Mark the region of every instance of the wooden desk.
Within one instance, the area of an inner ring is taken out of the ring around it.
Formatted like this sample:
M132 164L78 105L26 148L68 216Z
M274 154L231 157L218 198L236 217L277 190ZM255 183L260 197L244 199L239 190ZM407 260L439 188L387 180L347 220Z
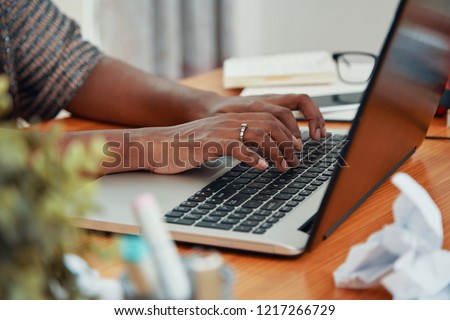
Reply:
M235 272L235 282L234 299L389 299L390 295L382 288L360 290L338 289L334 287L332 273L346 258L349 248L354 244L365 241L370 234L380 229L384 224L392 222L392 204L399 191L387 181L350 217L338 229L332 236L311 253L307 253L300 257L292 258L283 258L219 249L225 259ZM413 177L428 191L442 212L445 238L444 249L450 249L450 140L425 140L419 150L399 169ZM185 85L218 92L225 95L235 95L240 92L236 90L225 90L221 88L221 70L216 70L209 73L182 81ZM69 131L102 128L107 128L111 126L73 118L58 121ZM117 276L122 267L118 259L107 264L93 258L89 260L104 276ZM446 128L444 119L434 119L428 135L450 136L450 129ZM107 235L93 234L88 237L90 241L101 247L109 247L112 241ZM341 128L347 125L329 123L328 128ZM181 253L189 250L189 246L179 245Z

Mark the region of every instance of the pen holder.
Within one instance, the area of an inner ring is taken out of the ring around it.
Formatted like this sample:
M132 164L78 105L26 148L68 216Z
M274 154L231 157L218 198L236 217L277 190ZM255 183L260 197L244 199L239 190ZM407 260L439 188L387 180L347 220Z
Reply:
M127 266L126 272L119 278L124 292L125 299L159 299L163 300L178 299L212 300L231 299L232 295L233 271L224 263L220 253L195 249L192 253L180 258L183 270L188 279L189 285L189 293L184 296L175 296L167 287L165 283L164 275L158 270L156 258L141 237L135 236L123 236L121 244L121 251L122 257Z
M233 273L230 267L224 264L223 260L219 253L215 252L210 252L208 253L195 253L189 256L183 258L191 283L192 293L192 299L197 300L216 300L231 299L232 295Z
M233 278L234 278L232 269L221 262L217 265L217 257L222 260L217 254L207 256L190 256L182 259L189 277L191 284L192 291L190 299L195 300L227 300L232 299ZM166 298L154 292L142 292L142 287L146 287L142 281L145 281L143 277L136 278L129 271L122 274L120 281L123 292L124 299L136 300L147 299L159 299L166 300ZM139 278L141 282L136 282Z

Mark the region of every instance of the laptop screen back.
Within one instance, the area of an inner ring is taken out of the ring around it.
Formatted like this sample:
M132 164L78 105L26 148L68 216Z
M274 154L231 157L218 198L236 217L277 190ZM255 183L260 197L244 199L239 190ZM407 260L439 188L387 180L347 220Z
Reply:
M450 70L450 6L447 0L410 0L401 2L395 19L386 40L373 77L369 85L349 135L349 142L342 153L346 163L337 169L320 208L314 230L308 248L312 249L324 239L349 215L419 147L423 140L443 92Z

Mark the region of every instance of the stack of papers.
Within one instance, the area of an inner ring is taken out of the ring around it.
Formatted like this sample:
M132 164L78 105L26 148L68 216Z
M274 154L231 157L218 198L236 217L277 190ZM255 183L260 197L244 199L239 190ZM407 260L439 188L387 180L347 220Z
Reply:
M231 58L224 61L224 73L223 82L225 88L239 88L259 86L284 85L323 84L331 83L335 81L337 77L335 64L330 53L325 51L312 51L304 52L272 55Z
M308 94L314 99L325 96L344 94L359 92L361 93L365 91L367 84L347 84L337 79L333 83L324 85L313 85L291 86L277 86L255 87L247 87L241 92L241 96L248 96L272 94ZM321 105L317 103L326 121L352 121L357 113L360 103L338 104L325 104ZM294 111L294 115L297 119L302 120L302 116L299 111Z

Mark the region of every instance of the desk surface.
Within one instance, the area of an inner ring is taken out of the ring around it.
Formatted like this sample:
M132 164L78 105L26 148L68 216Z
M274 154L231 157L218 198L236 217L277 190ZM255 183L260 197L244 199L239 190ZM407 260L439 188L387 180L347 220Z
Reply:
M296 258L284 258L219 249L225 260L233 269L235 273L234 299L389 299L390 295L381 287L364 290L339 289L334 287L332 273L346 258L349 248L354 244L365 241L370 234L380 229L384 224L392 222L392 204L398 193L397 189L387 181L345 221L332 236L313 251ZM450 163L447 159L450 154L450 141L427 139L418 150L399 170L407 173L419 182L430 194L442 212L445 238L444 248L450 250ZM239 95L239 90L226 90L221 88L221 69L203 75L183 80L182 83L194 87L217 92L224 95ZM111 126L73 118L56 121L62 124L67 131L110 128ZM105 262L92 257L88 261L105 276L117 276L122 269L122 265L118 259ZM428 134L434 136L450 136L450 129L445 127L445 119L434 119ZM88 242L103 248L111 247L113 240L108 235L94 234L88 235ZM347 125L328 123L328 128L341 128ZM190 246L179 245L181 253L189 251Z

